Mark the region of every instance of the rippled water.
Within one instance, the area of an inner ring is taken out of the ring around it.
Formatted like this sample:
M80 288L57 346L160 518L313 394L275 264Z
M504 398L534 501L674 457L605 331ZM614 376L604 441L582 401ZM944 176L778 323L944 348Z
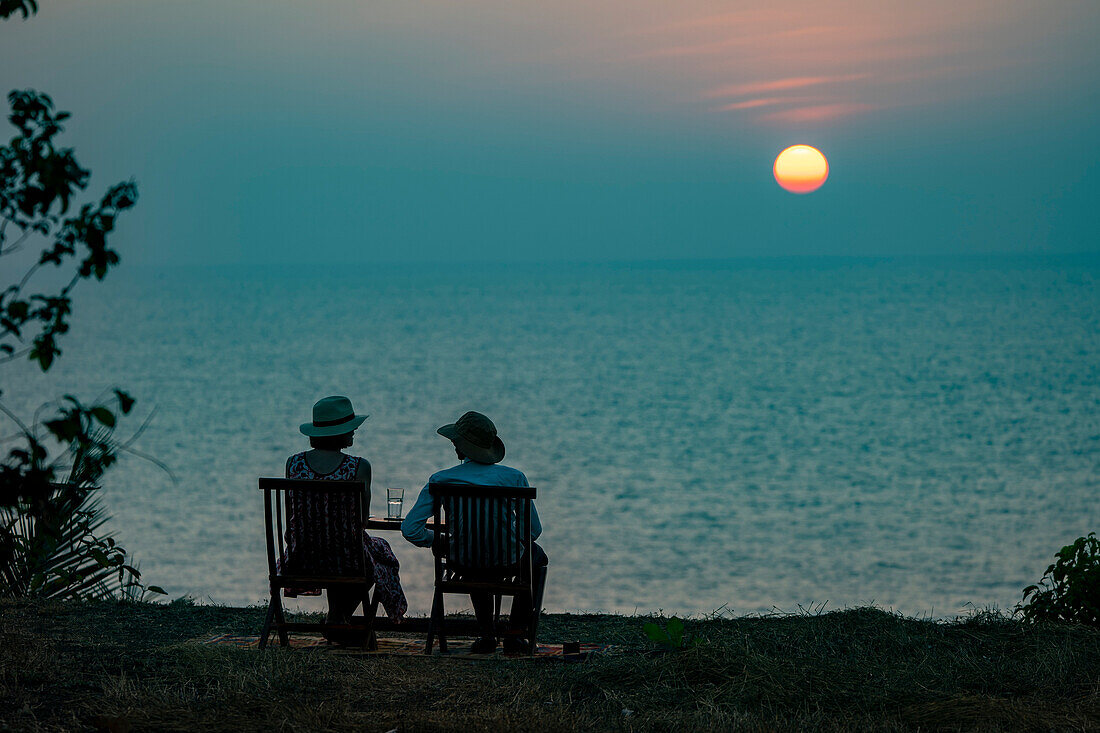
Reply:
M131 280L86 289L60 365L46 378L24 369L4 389L8 401L29 410L40 395L72 391L87 396L118 383L157 413L139 446L173 468L177 485L148 463L130 458L110 475L106 496L120 540L137 555L147 578L170 591L231 603L261 602L265 594L262 515L256 476L280 475L286 456L307 446L297 430L317 397L342 392L371 415L354 448L375 466L374 513L384 513L387 485L418 490L433 470L452 464L453 452L433 429L471 408L493 416L508 447L507 463L524 470L537 488L551 567L545 605L554 610L760 611L828 601L830 608L871 602L913 613L950 615L970 604L1011 606L1064 542L1100 526L1100 302L1097 259L741 262L692 266L529 266L477 268L314 268L304 271L237 269L121 273ZM430 600L430 558L393 535L413 612L427 612Z

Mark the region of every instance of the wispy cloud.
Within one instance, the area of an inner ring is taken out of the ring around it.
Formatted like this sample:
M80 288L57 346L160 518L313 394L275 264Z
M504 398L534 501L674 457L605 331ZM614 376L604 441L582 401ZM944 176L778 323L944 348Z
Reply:
M719 111L735 111L761 108L781 105L804 104L811 102L819 101L812 97L759 97L741 101L728 103L719 107Z
M721 112L762 111L754 118L759 122L789 124L830 121L872 110L874 105L852 100L855 94L849 90L847 99L837 98L841 94L836 88L872 77L869 72L818 76L799 76L755 81L718 87L703 93L706 98L735 98L718 107ZM813 90L814 97L797 93Z
M927 3L907 3L900 0L847 0L841 4L814 0L779 0L716 14L709 0L684 0L652 6L652 12L636 15L641 25L614 37L627 62L647 69L649 79L661 79L681 101L718 100L701 107L765 124L834 120L874 109L946 104L953 100L1015 83L1021 76L1001 73L1008 66L1025 69L1030 62L1017 51L1038 45L1033 29L1058 25L1048 14L1021 0L931 0Z
M705 96L712 98L750 95L799 89L831 84L837 84L869 78L871 73L857 73L853 74L826 76L811 76L793 77L723 86L706 92Z
M757 120L762 122L791 123L828 122L877 109L875 105L860 103L836 103L806 106L800 106L766 113L759 116Z

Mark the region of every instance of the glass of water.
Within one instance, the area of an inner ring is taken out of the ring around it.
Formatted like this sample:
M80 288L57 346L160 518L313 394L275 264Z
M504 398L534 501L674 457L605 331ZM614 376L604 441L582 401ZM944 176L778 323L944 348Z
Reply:
M404 488L387 488L387 518L392 519L398 519L402 518L402 509Z

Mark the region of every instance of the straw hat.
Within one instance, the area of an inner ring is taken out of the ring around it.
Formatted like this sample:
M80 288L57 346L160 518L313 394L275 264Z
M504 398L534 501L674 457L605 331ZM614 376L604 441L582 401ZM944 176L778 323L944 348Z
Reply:
M455 423L442 426L437 429L437 433L451 440L462 453L471 459L480 463L493 464L500 462L505 454L505 446L497 435L496 427L488 417L478 412L470 411L461 416Z
M352 432L360 426L370 415L355 415L350 399L343 396L331 396L319 400L313 407L313 418L312 422L300 424L300 431L305 435L311 437L323 437L340 435Z

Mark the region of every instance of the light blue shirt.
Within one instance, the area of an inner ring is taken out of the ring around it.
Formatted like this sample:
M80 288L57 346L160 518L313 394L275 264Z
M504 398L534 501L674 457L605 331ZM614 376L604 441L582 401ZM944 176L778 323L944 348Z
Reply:
M414 505L402 522L401 529L404 538L415 545L423 547L431 547L434 539L434 532L426 527L427 520L433 516L433 501L427 485L431 483L452 483L495 486L510 486L525 487L529 486L527 478L520 470L499 464L485 464L467 459L460 464L433 474L420 493ZM531 521L532 539L538 538L542 530L540 519L532 501L531 508Z

